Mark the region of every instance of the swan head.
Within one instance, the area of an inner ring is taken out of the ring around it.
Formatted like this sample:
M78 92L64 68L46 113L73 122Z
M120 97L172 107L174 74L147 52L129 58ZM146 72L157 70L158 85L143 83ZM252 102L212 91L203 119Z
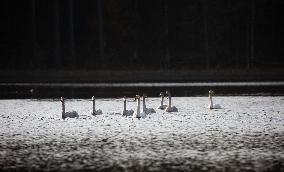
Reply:
M140 97L141 96L137 95L135 96L135 100L140 99Z
M166 94L168 97L172 95L171 94L170 91L166 91Z
M213 96L215 94L213 90L209 90L209 96Z
M159 95L163 97L165 96L164 92L160 92L160 94Z
M124 101L126 101L126 97L124 95L123 100Z
M62 96L60 100L62 102L64 102L64 98Z

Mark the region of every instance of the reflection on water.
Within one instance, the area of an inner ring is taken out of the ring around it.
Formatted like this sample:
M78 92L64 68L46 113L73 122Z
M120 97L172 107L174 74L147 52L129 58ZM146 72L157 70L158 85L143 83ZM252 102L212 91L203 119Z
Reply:
M70 98L87 98L92 96L108 98L109 97L120 97L124 96L133 97L133 95L146 93L150 96L158 96L161 91L170 90L174 96L204 96L208 94L208 90L212 89L220 95L284 95L284 82L195 82L173 83L156 83L154 82L150 83L145 83L0 83L0 98L45 98L57 98L63 96Z
M218 86L284 86L284 82L280 81L276 81L278 82L178 82L174 83L162 82L153 82L125 83L0 83L0 86L27 86L34 87L38 86L55 87L187 87Z
M61 120L61 103L57 101L0 100L0 169L5 170L26 170L67 171L74 170L119 171L274 171L284 171L284 165L284 120L283 97L214 97L214 101L222 105L223 109L209 110L206 107L209 102L207 97L173 97L172 103L179 108L179 113L166 113L162 111L152 114L141 120L123 117L114 113L120 112L123 106L123 99L97 99L96 106L104 111L104 115L90 116L91 102L85 99L66 101L66 110L76 110L80 115L79 119ZM159 98L149 98L146 106L155 108L159 103ZM136 102L128 102L127 109L135 109Z

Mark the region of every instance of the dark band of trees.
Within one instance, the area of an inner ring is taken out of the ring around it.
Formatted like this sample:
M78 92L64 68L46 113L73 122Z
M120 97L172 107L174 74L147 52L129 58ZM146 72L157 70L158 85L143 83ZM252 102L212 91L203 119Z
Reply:
M3 60L1 64L1 69L88 69L92 70L105 69L133 69L137 70L146 69L156 70L165 69L188 69L243 68L282 68L284 64L283 35L284 27L283 23L284 1L280 0L219 0L215 1L207 0L125 0L121 1L115 0L60 0L42 1L38 0L20 1L15 2L6 0L2 2L1 39L1 56Z

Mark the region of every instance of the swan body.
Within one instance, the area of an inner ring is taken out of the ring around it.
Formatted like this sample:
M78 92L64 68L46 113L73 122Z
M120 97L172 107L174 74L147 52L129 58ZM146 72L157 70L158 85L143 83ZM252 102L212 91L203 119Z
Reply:
M146 108L142 111L146 114L156 113L156 111L152 108Z
M65 112L65 100L62 96L61 98L62 106L62 119L66 120L64 119L69 118L79 118L79 116L77 112L75 111Z
M92 98L93 106L91 114L94 115L101 115L103 113L102 110L98 109L96 111L95 104L95 97L93 96Z
M159 109L163 110L168 106L163 104L164 100L164 96L165 96L163 92L160 93L161 99L161 104L156 108Z
M140 109L140 96L138 95L137 94L135 98L137 102L137 107L136 111L133 115L134 118L138 118L145 117L146 114L143 112L141 114Z
M178 112L178 109L174 106L170 106L172 107L166 107L165 111L168 112Z
M103 114L102 110L100 109L93 111L92 115L99 115Z
M220 104L214 104L212 98L214 94L214 91L210 90L209 93L209 98L210 102L207 108L212 109L220 109L221 108Z
M178 112L178 110L175 106L171 106L171 93L168 91L166 91L166 93L168 97L168 105L165 109L166 112Z
M161 105L156 108L158 109L163 110L167 108L167 105Z
M134 112L132 109L128 110L126 110L126 98L125 97L123 98L124 102L124 107L122 112L122 116L132 116Z
M130 109L132 110L123 110L122 115L125 116L132 116L134 112L134 110Z
M152 108L147 108L146 105L146 101L145 100L147 96L145 95L143 95L142 98L142 109L143 113L147 114L156 113L156 111Z
M72 111L68 112L62 113L62 118L65 119L69 117L70 118L79 118L79 116L77 112L75 111Z

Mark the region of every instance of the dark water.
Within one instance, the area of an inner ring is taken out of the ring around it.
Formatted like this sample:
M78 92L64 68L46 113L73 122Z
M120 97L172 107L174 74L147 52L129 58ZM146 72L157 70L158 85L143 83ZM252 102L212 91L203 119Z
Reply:
M205 82L201 83L4 83L0 84L0 94L1 98L53 98L63 96L71 98L87 98L93 95L97 97L113 97L132 96L136 94L141 94L146 93L150 96L157 96L161 91L170 90L174 96L206 96L209 89L213 89L218 95L284 95L284 82Z

